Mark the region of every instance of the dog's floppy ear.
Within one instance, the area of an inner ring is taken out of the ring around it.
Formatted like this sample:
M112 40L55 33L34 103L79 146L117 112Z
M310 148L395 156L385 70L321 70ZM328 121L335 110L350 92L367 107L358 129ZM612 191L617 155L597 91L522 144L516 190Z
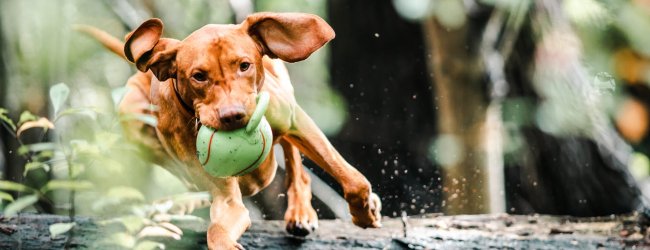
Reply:
M173 76L176 72L175 65L175 58L177 50L176 46L179 42L178 40L165 38L161 38L163 29L163 24L160 19L154 18L144 22L137 28L126 36L125 40L124 53L127 59L136 64L137 69L143 72L151 70L159 81L164 81Z
M273 58L279 58L288 62L294 62L306 59L312 53L329 41L334 38L335 34L332 28L321 18L315 15L299 13L259 13L248 16L242 24L243 28L247 30L250 35L262 45L265 54Z

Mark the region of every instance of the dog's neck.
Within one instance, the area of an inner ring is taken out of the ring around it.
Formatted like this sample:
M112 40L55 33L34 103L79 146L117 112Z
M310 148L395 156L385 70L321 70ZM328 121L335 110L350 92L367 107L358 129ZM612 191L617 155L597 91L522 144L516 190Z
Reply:
M185 166L173 168L175 174L185 182L204 189L206 188L202 181L196 180L192 178L190 172L201 168L195 153L195 145L192 143L185 143L195 141L198 128L195 114L184 109L178 98L174 92L176 92L171 79L163 82L158 81L155 77L151 76L150 97L150 102L158 108L152 112L158 120L158 125L155 130L161 146L170 158L172 164L176 166Z
M185 102L182 97L178 90L177 79L173 78L172 79L172 86L177 100L181 105L182 107L189 115L196 116L196 113L193 107Z

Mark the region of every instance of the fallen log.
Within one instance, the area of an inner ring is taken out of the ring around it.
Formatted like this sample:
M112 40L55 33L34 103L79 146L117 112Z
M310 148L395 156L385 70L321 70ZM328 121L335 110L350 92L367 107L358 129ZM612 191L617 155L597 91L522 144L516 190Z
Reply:
M363 229L356 227L351 223L338 220L326 220L320 222L320 226L316 233L303 238L291 236L284 232L283 221L255 221L251 227L240 239L240 243L248 249L485 249L489 248L528 249L619 249L627 247L650 247L650 242L637 222L638 216L634 215L587 218L563 217L539 215L486 215L434 216L430 215L416 218L386 219L380 229ZM117 229L113 226L100 226L93 219L85 217L76 217L74 230L51 239L48 226L54 223L70 222L68 216L23 214L12 218L3 218L0 222L0 249L101 249L100 241L106 243L109 233ZM175 222L183 231L183 237L179 240L168 238L147 238L155 241L164 243L167 249L205 249L205 231L208 223ZM105 246L111 249L121 249L118 245Z

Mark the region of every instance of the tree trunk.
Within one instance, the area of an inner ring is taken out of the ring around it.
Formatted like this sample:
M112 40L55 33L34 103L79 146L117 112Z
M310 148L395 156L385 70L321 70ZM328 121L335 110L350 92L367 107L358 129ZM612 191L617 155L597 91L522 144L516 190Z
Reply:
M485 148L487 99L484 67L481 63L479 49L481 32L483 27L481 22L468 20L462 27L451 29L442 25L433 18L424 22L427 36L427 43L433 56L430 66L434 75L435 97L435 104L438 109L438 131L441 139L443 135L453 141L448 141L441 147L454 147L458 149L453 152L442 151L437 158L452 157L447 160L440 160L444 170L444 182L443 189L445 200L444 211L449 214L472 214L489 212L489 196L487 184L487 152ZM438 148L438 153L443 149Z
M361 229L348 222L333 220L320 221L320 226L316 233L304 238L289 236L284 230L283 221L254 221L251 227L239 241L246 249L489 249L495 248L534 249L601 249L644 248L650 246L636 225L637 217L631 216L579 219L568 217L488 215L475 215L473 216L451 216L393 219L384 220L382 229ZM99 226L91 219L83 217L75 218L76 226L70 232L51 238L48 229L49 225L54 223L69 222L68 217L49 215L34 215L25 214L0 222L0 249L127 249L118 245L118 238L110 238L112 233L125 230L119 224ZM183 236L180 240L158 237L146 237L141 240L152 240L166 244L167 249L206 249L206 235L207 223L187 222L173 222L183 230Z

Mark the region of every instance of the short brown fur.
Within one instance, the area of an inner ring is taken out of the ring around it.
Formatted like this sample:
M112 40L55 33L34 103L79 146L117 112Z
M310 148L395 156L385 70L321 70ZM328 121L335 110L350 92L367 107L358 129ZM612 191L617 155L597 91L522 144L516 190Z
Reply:
M342 158L312 120L296 102L286 69L279 59L290 62L303 60L334 37L334 32L327 23L315 15L295 13L259 13L250 16L240 25L205 25L181 41L163 37L163 23L158 19L149 19L127 36L122 50L115 39L96 29L85 27L80 29L92 35L113 51L135 64L140 71L129 79L127 83L131 90L120 105L121 113L146 113L156 116L159 124L155 128L138 121L130 121L125 124L127 135L133 140L153 150L155 156L153 160L179 177L190 187L209 191L213 198L210 210L211 223L207 235L209 249L236 249L242 247L236 241L250 225L250 219L242 201L242 196L254 195L269 184L275 175L277 165L275 157L272 153L258 169L242 177L214 178L204 171L195 155L196 118L205 126L228 130L244 127L255 108L255 99L260 90L271 94L269 108L265 115L272 127L275 143L280 143L284 151L287 169L288 207L285 216L288 232L297 235L306 235L317 227L317 216L311 205L310 177L302 168L300 151L314 161L341 184L352 215L353 223L361 227L379 227L381 203L365 177ZM223 117L237 114L236 122L223 122L232 120ZM181 100L177 97L173 85L176 80ZM148 108L152 104L159 108L154 111ZM192 110L182 107L185 102Z

